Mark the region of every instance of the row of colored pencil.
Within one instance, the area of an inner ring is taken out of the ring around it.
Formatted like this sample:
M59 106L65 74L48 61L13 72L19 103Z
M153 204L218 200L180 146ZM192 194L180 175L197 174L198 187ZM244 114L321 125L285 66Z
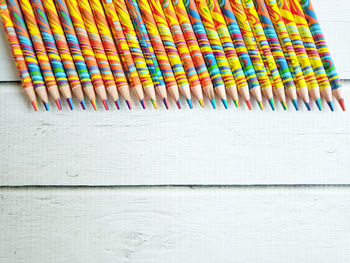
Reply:
M36 95L49 111L49 95L55 100L58 109L62 109L61 96L66 99L69 106L73 110L72 93L78 100L84 110L86 106L84 99L85 94L96 111L96 96L101 100L106 110L110 109L107 96L111 97L117 108L120 109L119 94L131 110L130 88L145 109L144 92L149 98L156 109L156 92L160 97L167 109L169 95L181 109L180 93L192 109L192 94L203 107L203 93L207 96L213 108L216 108L215 96L219 97L226 109L228 97L239 107L239 95L251 110L250 95L256 100L262 110L264 96L273 110L275 109L274 96L279 100L283 108L287 110L287 98L298 111L298 96L310 111L310 101L314 100L318 108L322 109L321 96L333 110L333 95L345 111L341 84L314 10L309 0L0 0L1 17L25 91L35 110L37 110Z

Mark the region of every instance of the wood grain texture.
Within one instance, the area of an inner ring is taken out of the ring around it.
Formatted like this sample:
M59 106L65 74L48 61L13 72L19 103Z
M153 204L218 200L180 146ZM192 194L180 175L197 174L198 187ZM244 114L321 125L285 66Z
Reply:
M8 190L0 189L0 205L1 211L0 262L9 262L13 263L62 262L88 263L93 262L131 262L136 263L179 262L194 263L201 262L288 263L299 262L322 263L337 262L346 263L350 255L350 229L349 225L350 215L350 189L330 188L310 188L293 189L283 188L252 188L192 189L188 188L118 189L88 189Z
M242 109L237 111L232 104L230 110L205 108L176 110L174 104L171 111L149 109L145 111L137 107L132 111L125 110L105 112L100 104L100 109L97 113L90 110L83 112L78 108L72 113L66 108L61 113L54 109L50 112L46 112L42 109L35 114L26 101L18 84L1 84L0 89L0 137L2 149L0 153L0 164L1 170L0 185L150 185L189 184L193 185L248 184L345 184L350 183L349 171L350 141L350 114L339 109L333 114L325 107L324 113L315 109L311 112L295 112L290 104L289 112L278 111L273 113L267 109L263 112L256 109L252 112ZM350 97L349 85L346 85L346 98Z

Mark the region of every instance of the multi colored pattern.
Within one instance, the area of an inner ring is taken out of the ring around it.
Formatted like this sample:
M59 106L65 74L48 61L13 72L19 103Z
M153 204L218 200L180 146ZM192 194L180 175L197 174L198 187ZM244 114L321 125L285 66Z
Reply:
M270 15L271 20L274 25L284 52L286 56L292 74L297 85L297 89L301 89L307 86L306 80L310 83L315 83L312 80L312 76L310 76L309 70L307 66L306 67L302 64L303 60L301 58L299 65L299 57L297 56L290 38L277 5L273 4L274 0L270 1L265 1L266 7ZM303 71L306 74L304 79Z
M149 37L146 27L144 23L139 9L137 3L131 0L126 0L126 4L128 8L124 5L124 0L115 0L114 2L116 7L123 26L124 31L128 36L128 32L132 32L132 29L126 23L122 18L126 19L125 18L124 14L128 13L127 9L132 19L132 20L138 39L150 73L155 86L157 87L165 85L164 79L161 71L155 54L151 43Z
M223 79L220 72L217 61L215 57L208 38L207 34L196 6L193 0L184 0L184 2L190 21L191 21L194 32L197 39L206 64L211 77L214 88L224 85ZM176 1L173 6L176 6Z
M170 29L177 49L187 76L189 83L191 87L195 87L201 85L193 62L183 34L178 20L171 0L162 0L161 2L165 15L165 17Z
M236 51L225 21L220 8L219 4L217 0L207 0L208 6L212 17L212 21L214 22L217 33L214 37L218 36L220 40L230 67L237 85L238 89L249 86L248 84L243 71ZM219 59L218 61L219 65L220 63Z
M324 36L320 25L317 18L316 14L310 0L300 0L306 18L309 26L320 56L322 60L325 69L333 90L341 87L341 82L336 70L332 57L329 50Z
M260 83L262 89L265 89L271 87L271 83L269 77L267 73L257 45L252 31L240 0L231 0L231 6L233 10L234 14L237 19L243 37L250 56L256 73Z
M266 37L258 15L255 8L254 4L252 0L246 0L242 1L245 12L252 30L254 34L257 41L258 47L259 47L264 60L266 69L269 75L274 88L276 89L283 88L283 83L277 66Z
M194 64L199 78L203 88L208 87L213 85L207 68L205 60L203 56L194 32L189 18L186 9L184 5L183 0L171 0L175 11L185 39L192 58ZM170 0L169 5L170 7ZM164 8L164 3L163 6Z
M178 52L175 42L172 35L167 21L163 10L159 0L149 0L149 4L155 21L158 28L161 39L163 42L166 53L168 57L174 73L177 83L179 87L186 85L189 85L185 71Z
M252 61L250 57L242 35L235 16L232 9L231 5L228 0L218 0L222 11L222 14L225 20L234 45L239 58L247 80L248 80L249 88L251 89L256 87L260 87L259 81L256 74Z
M156 56L165 81L167 88L177 86L177 83L168 57L163 43L158 30L156 23L150 10L151 10L147 0L140 0L138 1L134 0L130 0L134 2L136 7L137 3L141 14L154 50Z
M102 0L102 1L106 15L109 21L110 26L121 58L128 78L130 82L133 87L141 85L141 81L139 77L139 73L142 77L142 75L148 74L148 78L145 79L147 85L154 85L150 82L151 78L147 69L147 68L142 55L141 61L144 61L143 66L139 69L136 68L135 64L126 39L118 17L118 15L112 0ZM140 52L142 50L138 49Z
M264 31L270 46L273 55L278 66L279 72L282 78L283 82L286 89L295 88L295 84L286 59L282 48L270 17L265 5L264 0L255 0L256 5L255 6L261 22Z
M312 67L317 80L319 86L321 90L330 87L330 82L329 84L328 78L324 69L320 58L317 51L316 46L314 46L314 49L310 48L310 42L307 42L311 39L302 38L302 37L294 20L293 14L291 12L288 2L284 0L282 1L277 1L283 19L287 28L289 34L294 46L303 57L307 57Z

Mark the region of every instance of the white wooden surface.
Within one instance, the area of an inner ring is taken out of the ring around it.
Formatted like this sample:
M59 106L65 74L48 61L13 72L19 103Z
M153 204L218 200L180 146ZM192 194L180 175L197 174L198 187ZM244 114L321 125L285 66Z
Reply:
M287 112L255 111L238 110L209 109L157 110L142 111L137 104L134 111L114 111L83 112L77 108L74 112L56 111L34 113L20 90L18 83L0 83L0 262L121 262L203 262L272 263L276 262L347 263L350 255L349 215L349 185L350 165L350 114L341 112L338 106L336 113L330 113L326 107L324 112L294 112L292 108ZM349 63L350 59L350 7L347 1L313 0L340 75L344 79L350 79ZM13 81L18 79L3 32L0 36L0 81ZM272 186L277 184L290 185L341 184L337 187ZM167 187L167 185L207 185L203 187ZM345 80L345 93L348 103L350 82ZM235 188L227 185L243 185Z

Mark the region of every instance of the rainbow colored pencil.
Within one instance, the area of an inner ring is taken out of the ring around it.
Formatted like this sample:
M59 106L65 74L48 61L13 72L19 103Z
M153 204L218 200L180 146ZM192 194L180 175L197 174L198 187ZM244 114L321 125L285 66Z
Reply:
M8 41L11 47L12 54L16 64L21 80L22 86L35 111L38 109L37 104L36 97L31 77L30 76L28 68L26 64L24 56L17 36L8 8L5 0L0 0L0 10L1 20L5 31L7 36Z
M129 11L130 17L131 15L133 25L137 34L140 45L148 67L150 73L156 89L159 95L160 95L165 106L168 110L168 104L166 88L164 79L161 71L148 34L146 27L144 23L139 9L137 3L131 0L126 0L126 2L123 0L115 0L114 2L116 7L119 14L119 18L123 17ZM130 32L133 30L124 23L123 26L124 32Z
M300 0L301 4L311 32L318 50L318 52L321 58L328 77L332 87L333 94L338 101L343 110L345 111L344 97L343 96L341 82L335 67L334 62L331 55L329 50L327 44L317 17L313 7L310 0Z
M277 1L282 17L286 25L289 34L295 46L298 46L298 51L299 49L304 53L305 53L309 60L314 72L321 93L325 98L330 108L334 110L333 104L332 97L331 87L327 76L322 64L322 62L319 56L316 48L316 46L314 50L311 49L305 44L307 39L302 37L296 24L294 20L293 14L291 12L289 5L287 1ZM313 91L309 91L312 97L314 97L312 94Z
M109 109L107 99L106 89L103 80L95 55L90 42L80 10L78 4L76 0L70 0L66 2L65 0L55 0L57 8L62 15L66 16L70 16L73 23L74 29L76 33L86 64L88 68L93 85L96 94L100 97L105 108L107 110Z
M179 90L184 97L185 97L188 104L191 109L193 108L192 104L190 88L186 73L184 68L176 45L172 35L167 21L163 10L159 0L149 0L149 4L156 24L162 41L164 45L165 50L170 62L175 77L178 85Z
M149 34L149 38L151 42L161 70L167 87L167 91L173 98L176 103L178 108L181 109L181 104L179 98L179 91L176 79L172 68L167 54L155 21L149 5L147 0L127 0L129 1L133 1L136 8L138 8L141 14L148 33Z
M54 73L51 66L49 57L44 44L43 39L32 8L29 1L25 0L19 0L20 4L27 27L30 34L36 55L43 75L47 90L55 101L57 107L60 111L62 108L59 91Z
M264 64L269 76L272 83L273 89L277 97L281 103L284 109L286 109L286 101L285 96L284 87L279 71L272 53L264 31L257 12L255 8L253 0L246 0L242 1L243 7L254 35L263 58ZM274 110L273 100L272 96L271 106ZM271 98L267 97L268 100L271 100Z
M192 27L192 25L183 2L182 0L172 0L171 3L173 6L184 37L194 64L200 81L204 92L209 99L214 109L216 108L215 95L211 78L207 68L206 63L204 58ZM170 0L169 5L170 7Z
M60 91L64 97L65 97L70 108L72 110L74 106L73 105L72 96L69 83L68 84L68 79L62 61L60 54L57 48L55 40L43 5L41 0L31 0L31 2L36 20L40 31L42 36L42 39L44 43L46 50L48 56Z
M193 0L184 0L184 4L185 6L195 34L199 44L202 53L213 83L214 90L217 94L221 100L225 108L228 108L227 100L224 81L220 71L219 66L210 43L204 26L201 17L198 12L196 4Z
M78 73L76 69L72 55L66 40L56 8L53 0L46 0L42 2L44 6L46 15L50 24L50 27L60 56L70 85L72 91L78 99L83 109L85 109L85 105L84 96L81 84Z
M288 64L284 54L276 32L265 5L264 0L255 0L255 7L258 14L264 31L269 44L276 63L278 67L285 89L286 94L291 100L296 110L299 110L298 106L296 88L294 80Z

